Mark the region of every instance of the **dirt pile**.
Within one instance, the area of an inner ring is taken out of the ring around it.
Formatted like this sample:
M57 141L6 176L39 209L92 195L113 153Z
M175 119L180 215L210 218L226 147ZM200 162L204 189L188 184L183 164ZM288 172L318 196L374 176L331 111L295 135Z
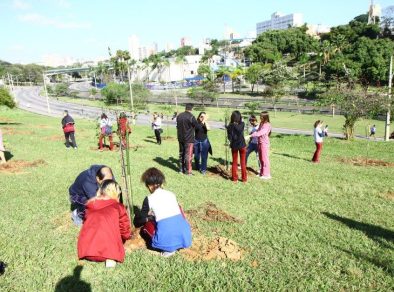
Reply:
M394 201L394 192L387 192L387 193L383 195L383 197L389 200L390 200Z
M8 127L3 127L2 130L4 135L29 135L36 134L32 131L26 130L19 130L14 128Z
M132 231L132 235L131 239L126 241L124 245L126 253L127 252L131 252L135 250L142 249L147 249L146 243L145 242L143 238L141 237L140 232L140 228L137 228Z
M394 167L394 163L390 162L382 161L383 160L370 159L359 157L355 157L357 158L340 158L337 160L343 163L350 164L357 166L379 166L390 167Z
M232 178L231 168L231 164L229 164L228 169L229 170L227 170L225 165L221 164L219 164L217 165L212 167L208 167L207 170L207 175L212 176L220 176L226 179L231 180ZM258 171L250 167L247 167L247 175L251 177L253 177L259 173Z
M104 145L103 148L103 152L110 151L109 145ZM115 144L114 144L112 152L113 150L114 152L119 150L119 147ZM99 151L99 148L97 147L90 147L89 149L93 151Z
M37 167L41 165L45 165L46 163L44 160L40 159L39 160L31 161L32 162L20 160L11 160L4 164L0 164L0 172L7 173L23 173L23 171L27 168Z
M228 259L236 261L241 260L242 258L243 251L238 245L235 241L222 237L216 237L212 239L208 239L204 237L200 236L196 236L193 240L193 244L190 248L179 251L186 259L193 260L213 260Z
M189 220L189 218L193 220L198 218L203 220L206 221L212 222L213 221L219 222L242 223L242 220L239 219L218 208L215 204L211 202L207 202L199 206L195 209L191 209L186 211L185 212Z

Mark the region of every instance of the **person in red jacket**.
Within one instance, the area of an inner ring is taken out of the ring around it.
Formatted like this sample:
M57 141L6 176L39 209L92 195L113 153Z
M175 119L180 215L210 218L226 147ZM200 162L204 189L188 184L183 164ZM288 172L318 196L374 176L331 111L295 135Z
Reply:
M86 207L85 220L80 232L78 240L78 255L79 259L84 259L92 261L101 262L105 261L107 267L114 267L117 262L123 262L125 257L125 252L123 243L131 237L131 225L124 206L119 201L121 194L120 186L113 180L105 180L97 193L97 197L90 199L87 203Z
M126 133L130 134L132 131L127 118L126 114L123 112L121 113L120 114L118 120L118 135L120 135L121 139L121 144L124 149L126 146Z
M64 110L64 114L63 118L61 122L63 130L65 136L66 146L69 150L70 146L70 137L71 139L71 146L75 149L77 149L77 146L75 138L75 129L74 125L75 123L73 119L69 114L67 110Z

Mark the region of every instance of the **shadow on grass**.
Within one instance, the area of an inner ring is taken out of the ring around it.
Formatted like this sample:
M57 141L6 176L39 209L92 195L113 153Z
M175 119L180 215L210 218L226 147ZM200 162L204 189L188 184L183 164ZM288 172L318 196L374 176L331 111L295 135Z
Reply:
M4 155L6 160L7 161L11 160L14 156L11 152L7 151L4 151Z
M74 269L73 274L62 279L57 283L55 288L55 292L69 291L73 291L88 292L92 291L91 286L90 284L82 280L81 279L81 272L83 268L82 266L76 266Z
M225 159L221 158L213 157L212 156L209 158L216 162L223 165L226 165L226 163ZM230 163L232 162L228 161L228 165L230 165Z
M160 157L157 157L153 159L153 160L163 166L171 169L177 172L179 171L178 163L179 161L173 157L169 157L168 159L164 159Z
M5 125L22 125L22 123L16 122L0 122L0 126Z
M303 160L308 162L312 161L310 160L296 156L290 154L284 153L278 153L274 152L273 154L282 156L290 158L298 159L299 160Z
M337 249L354 257L360 260L367 261L379 268L383 269L385 272L393 276L394 276L394 270L392 262L389 261L391 260L382 260L375 257L372 257L368 255L359 253L354 251L351 251L335 246Z
M133 225L137 228L141 227L142 226L144 225L142 224L140 224L139 220L141 216L141 210L138 206L134 205L133 206L133 212L134 216L133 221Z
M142 140L149 143L157 144L156 140L152 141L154 140L144 139Z
M351 219L326 212L322 212L322 214L329 218L340 222L348 226L349 228L358 230L363 232L367 236L371 239L377 242L387 248L393 248L382 242L382 239L392 243L394 243L394 232L388 229L383 228L372 224L364 223L357 221Z

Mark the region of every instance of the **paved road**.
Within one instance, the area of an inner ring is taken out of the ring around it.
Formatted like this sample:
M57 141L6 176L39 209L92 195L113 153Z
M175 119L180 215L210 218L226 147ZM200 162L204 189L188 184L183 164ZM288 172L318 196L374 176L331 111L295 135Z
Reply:
M63 115L63 111L67 109L72 117L76 118L82 118L94 120L97 120L103 111L103 109L101 108L75 104L57 100L49 99L50 112L48 114L46 98L40 95L41 87L15 87L13 92L14 96L18 102L18 107L24 110L47 116L59 117L59 120ZM312 130L308 131L304 130L289 129L281 128L273 128L272 131L276 133L286 134L309 135L313 134ZM151 125L151 115L138 114L136 124L141 125ZM224 129L224 122L210 121L211 128L216 129ZM105 112L111 119L115 120L115 111L105 110ZM344 138L343 134L330 133L330 137ZM175 126L175 121L169 121L170 125ZM364 137L360 136L356 138L366 138ZM378 141L382 140L381 138L377 138ZM164 119L163 124L167 124Z

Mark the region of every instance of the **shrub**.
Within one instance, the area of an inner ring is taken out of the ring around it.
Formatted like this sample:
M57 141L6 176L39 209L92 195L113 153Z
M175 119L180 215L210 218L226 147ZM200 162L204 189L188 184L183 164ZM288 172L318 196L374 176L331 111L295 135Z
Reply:
M9 92L8 89L0 87L0 105L4 105L10 108L14 108L16 105L16 104L13 98Z

